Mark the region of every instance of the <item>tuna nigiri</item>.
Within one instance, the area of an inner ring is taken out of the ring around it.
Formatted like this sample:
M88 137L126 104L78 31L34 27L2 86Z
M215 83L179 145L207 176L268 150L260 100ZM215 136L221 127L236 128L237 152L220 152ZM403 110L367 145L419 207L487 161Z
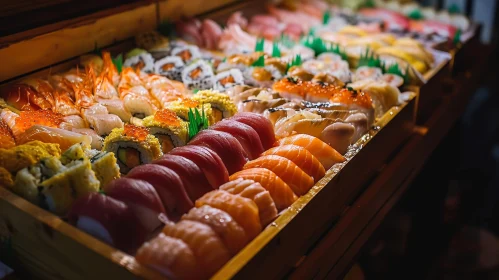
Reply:
M162 233L150 241L143 244L138 251L135 257L138 262L160 272L167 277L179 279L193 279L198 278L199 265L193 252L185 242L179 239L167 236Z
M228 181L229 174L223 162L219 156L215 152L210 149L206 147L194 145L190 145L186 146L178 147L170 151L170 154L182 156L194 162L198 166L202 169L211 186L215 189L219 187L222 184Z
M262 115L248 112L244 112L234 115L231 119L247 125L253 128L258 134L264 150L271 148L275 142L275 137L274 128L271 122L266 118Z
M290 144L300 146L306 149L319 160L325 169L327 170L337 163L344 162L346 159L339 153L334 149L319 139L315 137L305 134L298 134L296 135L290 136L279 140L277 143L278 146L282 145L286 145Z
M229 250L233 255L237 254L249 241L243 228L226 212L208 205L205 205L198 208L193 208L187 214L182 217L182 220L190 220L199 222L210 226L222 239L222 240Z
M229 119L225 119L217 123L210 128L212 129L229 133L237 139L245 150L250 159L254 159L258 157L264 150L258 134L252 127L238 121Z
M238 140L230 134L224 132L208 129L200 132L189 144L192 145L198 145L207 147L212 150L219 155L228 171L230 175L232 174L242 169L242 168L247 161L247 157L245 152Z
M210 277L229 260L231 255L221 239L211 227L198 222L187 220L182 220L176 224L168 224L164 227L163 232L165 235L183 240L191 249L194 253L196 259L200 266L197 270L203 273L204 278Z
M286 158L290 160L306 173L314 179L314 182L316 182L322 178L325 174L325 169L316 157L311 154L308 150L300 146L294 145L282 145L270 149L263 153L262 156L271 155L275 155L280 156Z
M152 163L170 168L172 170L179 175L190 199L194 201L208 192L213 190L202 170L192 161L188 159L181 156L173 155L168 154L157 160Z
M288 185L274 173L268 169L262 168L251 168L236 173L230 176L230 180L232 181L240 178L252 180L259 183L267 190L268 190L272 198L275 203L276 207L279 211L284 209L290 206L297 198L297 197Z
M245 165L243 169L260 168L265 168L270 170L276 174L280 178L292 189L294 193L300 196L303 195L313 186L314 182L313 178L308 175L295 164L291 161L286 158L280 156L274 155L269 155L265 156L262 156L255 160L249 162Z
M185 189L182 181L178 174L166 167L155 164L144 164L133 169L127 174L127 178L141 179L151 184L157 192L165 208L168 217L173 221L180 219L181 215L186 213L193 207L193 203L190 199Z
M233 195L225 191L217 190L207 193L195 202L196 207L200 207L206 205L225 211L239 224L243 227L249 239L256 237L262 228L260 222L258 208L252 200L239 196Z
M261 184L252 180L247 180L240 178L235 180L228 182L221 186L220 185L220 190L226 191L232 194L238 195L253 200L257 206L259 210L259 215L262 226L266 226L268 224L277 217L278 213L274 202L268 191L261 186Z
M165 214L165 209L156 191L152 185L144 181L130 178L120 178L113 181L107 185L105 191L107 195L125 203L132 210L144 227L149 233L152 232L160 226L161 222L158 217L161 214Z
M128 252L132 252L138 248L145 240L146 232L133 212L126 204L111 197L97 193L91 193L78 199L73 203L72 208L68 215L69 222L91 235L121 250Z

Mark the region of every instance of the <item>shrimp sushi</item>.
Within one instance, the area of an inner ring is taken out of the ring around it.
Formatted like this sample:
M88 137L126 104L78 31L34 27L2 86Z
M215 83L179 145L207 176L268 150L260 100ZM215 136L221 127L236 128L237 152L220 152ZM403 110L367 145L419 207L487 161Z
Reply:
M267 169L263 168L251 168L236 173L230 176L230 180L233 181L240 178L251 180L260 183L262 187L266 189L270 194L272 198L275 203L277 209L280 211L290 206L297 198L297 197L289 186L280 178L273 172Z
M180 239L168 236L161 232L158 236L142 245L137 252L135 258L139 263L158 271L169 278L180 279L195 279L199 278L199 265L194 253L186 243Z
M270 148L274 145L275 141L275 135L274 128L272 124L268 119L261 115L253 113L246 112L244 113L238 113L230 119L247 125L253 128L258 134L260 138L261 143L264 149L265 150Z
M295 164L291 161L286 158L280 156L274 155L268 155L266 156L262 156L256 159L245 164L244 169L259 168L265 168L270 170L283 180L292 189L294 193L300 196L306 194L310 188L315 184L313 178L308 175Z
M182 80L187 87L193 89L209 89L213 87L214 81L214 75L213 70L210 64L203 60L199 59L186 66L182 72Z
M212 126L211 129L212 129L229 133L237 139L245 150L250 159L254 159L258 157L264 150L262 145L258 134L252 127L242 123L236 121L231 119L226 119Z
M181 57L177 56L167 56L155 62L154 67L155 73L166 77L171 80L182 81L182 72L185 67L185 64Z
M234 195L222 190L216 190L206 194L195 202L195 206L200 207L206 205L225 211L245 230L247 236L251 239L257 236L261 232L262 228L260 222L258 208L252 200L239 196Z
M149 163L158 158L162 155L161 148L158 139L148 133L147 129L128 124L123 128L113 129L112 133L105 139L103 150L109 152L113 152L117 157L121 173L125 174L129 172L132 168L145 163Z
M278 213L274 202L269 192L260 185L260 183L250 180L240 178L229 182L227 182L218 189L226 191L232 194L241 196L253 200L257 206L259 210L259 215L262 226L266 226L273 220L277 217Z
M319 160L325 169L329 170L334 164L344 162L346 159L339 153L333 148L324 142L317 138L306 134L298 134L296 135L290 136L279 140L277 143L278 146L290 144L300 146L306 149Z
M322 178L325 174L325 170L319 160L306 149L300 146L294 145L282 145L270 149L263 153L262 156L271 155L275 155L280 156L286 158L296 164L297 166L314 179L314 182L316 182Z
M199 266L196 270L203 274L203 278L207 278L213 275L217 271L230 259L231 255L227 248L217 233L209 226L199 222L187 220L182 220L176 224L168 224L164 227L163 232L166 235L171 237L180 239L186 243L190 247L193 252L200 267Z
M158 111L152 116L147 117L143 119L143 125L149 129L150 134L154 135L160 142L163 153L167 153L176 147L184 146L187 142L188 130L187 131L188 126L186 122L179 118L173 111L167 109L163 109Z
M227 212L207 205L204 205L200 207L191 209L187 214L182 217L182 220L189 220L199 222L210 226L222 239L222 240L231 253L233 255L237 254L249 241L245 231Z

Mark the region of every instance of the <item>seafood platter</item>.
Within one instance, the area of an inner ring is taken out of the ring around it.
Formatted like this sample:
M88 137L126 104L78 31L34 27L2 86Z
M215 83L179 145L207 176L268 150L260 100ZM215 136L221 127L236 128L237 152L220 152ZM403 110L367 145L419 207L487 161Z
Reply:
M130 28L127 42L92 52L79 50L75 59L62 58L53 67L9 80L0 87L0 237L9 244L7 252L24 265L25 272L40 278L79 279L113 277L121 279L158 278L181 279L283 277L313 245L325 228L336 220L411 133L415 120L417 94L412 91L425 82L425 74L438 69L438 53L418 38L383 31L377 22L345 21L337 8L321 1L290 1L291 5L268 3L265 11L246 18L244 10L227 14L223 22L211 19L209 11L203 11L203 17L172 22L158 21L157 30L139 33ZM163 16L164 7L176 1L166 1L145 10L145 17ZM117 15L124 26L136 11L126 11ZM96 21L80 28L95 30Z

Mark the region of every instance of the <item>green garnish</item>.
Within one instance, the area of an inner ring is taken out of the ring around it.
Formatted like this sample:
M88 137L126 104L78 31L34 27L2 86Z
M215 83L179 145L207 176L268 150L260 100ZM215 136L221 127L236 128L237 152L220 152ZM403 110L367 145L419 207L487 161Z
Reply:
M194 89L192 90L193 94L197 94L200 90L198 89Z
M383 62L381 68L384 74L391 74L399 76L403 78L404 82L404 84L407 84L409 81L409 75L408 77L409 70L409 66L407 66L405 73L403 72L397 62L387 67Z
M94 42L94 50L91 52L96 55L101 56L102 52L103 51L99 48L98 47L97 42Z
M273 42L273 46L272 57L279 58L281 57L281 52L279 47L278 42Z
M252 63L252 66L257 67L264 67L265 65L265 60L264 55L261 55L256 61Z
M125 58L126 59L139 55L143 53L146 53L147 51L143 49L137 48L135 48L126 53Z
M376 6L376 4L374 0L366 0L364 4L363 3L362 7L369 8L375 8Z
M163 35L171 39L175 37L176 37L175 24L167 20L161 22L158 27L158 32Z
M448 10L449 14L457 14L461 13L460 9L458 5L454 3L450 6L449 6Z
M301 55L299 54L298 54L290 61L292 62L288 62L286 72L289 71L290 68L294 66L300 66L302 63Z
M120 53L119 55L112 59L112 61L115 66L116 67L119 74L122 72L123 66L123 55Z
M104 190L101 189L97 192L100 194L105 195L105 194Z
M352 91L353 91L355 90L351 87L347 87L347 90Z
M322 21L323 25L327 25L329 22L331 18L331 14L329 10L326 10L323 15Z
M366 48L366 50L364 54L361 54L357 68L364 66L371 67L383 68L383 64L379 58L379 57L376 56L374 52L369 49L371 48Z
M408 14L408 16L409 18L415 20L420 20L424 19L424 17L420 9L416 9L412 11Z
M322 39L312 35L309 35L302 38L300 43L305 46L314 50L316 56L321 54L330 52L331 53L335 53L341 56L343 60L347 60L347 54L343 51L341 50L339 45L326 41L322 40Z
M201 111L202 109L202 113L200 114L198 109L196 108L192 109L192 108L189 109L188 116L189 123L188 124L188 133L189 139L191 139L195 137L201 130L209 128L208 127L208 121L205 115L204 109L204 105L203 104Z
M255 52L263 52L264 50L264 45L265 41L264 38L258 38L255 46Z
M287 48L293 48L296 43L288 36L284 34L282 34L279 41L277 42L281 45Z
M458 29L455 34L452 41L454 45L458 45L461 41L461 37L462 33L461 29Z
M310 29L308 33L309 36L315 36L316 28L317 27L314 27L310 28Z

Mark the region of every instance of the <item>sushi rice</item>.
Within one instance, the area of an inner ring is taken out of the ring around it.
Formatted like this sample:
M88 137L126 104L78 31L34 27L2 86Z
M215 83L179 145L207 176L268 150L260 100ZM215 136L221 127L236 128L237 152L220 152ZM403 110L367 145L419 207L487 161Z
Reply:
M232 69L218 73L215 77L214 80L214 89L219 91L222 92L227 90L237 85L243 85L244 83L243 72L242 74L241 70L236 68L237 69Z
M199 49L197 46L187 45L183 45L185 46L180 46L173 48L171 54L172 56L176 56L181 58L185 64L188 64L202 57Z
M154 70L154 59L151 54L147 53L148 52L144 52L137 55L131 57L125 60L123 66L126 67L140 68L141 71L148 73L152 73Z
M188 138L188 126L187 122L181 120L178 126L166 124L166 123L155 120L154 116L149 116L143 120L143 125L149 129L149 133L155 136L159 141L161 145L163 153L167 153L173 148L186 145Z
M185 66L184 62L180 57L176 56L167 56L155 62L154 67L154 72L158 74L166 77L172 80L182 81L182 72Z
M209 89L213 87L214 83L214 75L212 67L209 63L203 60L199 59L190 64L186 66L182 72L182 80L186 86L192 89Z

